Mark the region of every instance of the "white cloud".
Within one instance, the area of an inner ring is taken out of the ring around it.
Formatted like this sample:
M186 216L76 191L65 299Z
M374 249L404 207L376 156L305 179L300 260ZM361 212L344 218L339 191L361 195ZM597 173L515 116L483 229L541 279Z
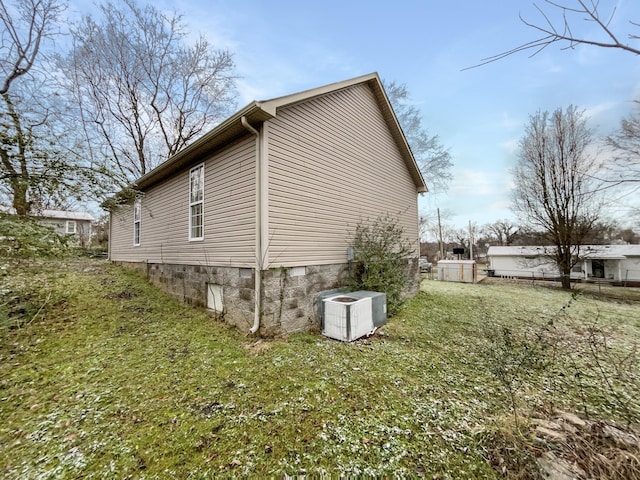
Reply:
M455 171L454 176L450 189L450 195L492 196L495 196L497 191L502 191L503 186L505 179L505 174L500 172L466 169Z
M500 147L507 151L508 155L514 157L517 155L519 149L519 145L520 139L518 138L513 138L506 141L500 143Z
M603 102L598 104L586 107L585 112L586 116L592 119L596 119L600 116L607 113L616 108L617 103L613 102Z
M516 117L513 117L509 112L503 111L501 116L501 120L499 126L506 129L514 129L522 127L522 120Z
M511 201L506 199L497 202L491 203L488 208L492 211L501 211L510 210L511 205Z

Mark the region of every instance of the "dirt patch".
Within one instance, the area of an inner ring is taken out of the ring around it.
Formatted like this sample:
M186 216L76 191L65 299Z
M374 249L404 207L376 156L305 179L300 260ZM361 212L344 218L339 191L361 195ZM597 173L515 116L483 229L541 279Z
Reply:
M106 299L130 299L139 295L137 293L130 290L124 290L122 291L108 294L103 297Z
M245 350L252 355L258 355L265 351L269 350L273 346L273 341L261 339L256 340L258 341L242 344Z
M68 268L73 271L95 275L105 273L105 266L109 264L108 260L104 259L101 259L82 257L70 258L66 259L65 263Z

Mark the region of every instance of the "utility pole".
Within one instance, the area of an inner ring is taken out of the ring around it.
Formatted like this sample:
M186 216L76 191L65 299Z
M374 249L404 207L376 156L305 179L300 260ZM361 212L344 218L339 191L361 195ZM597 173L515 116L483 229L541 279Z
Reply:
M471 221L469 219L469 232L470 260L473 260L473 247L474 239L472 233Z
M439 240L440 260L444 260L444 252L442 234L442 230L440 212L439 208L437 208L438 222L439 236Z

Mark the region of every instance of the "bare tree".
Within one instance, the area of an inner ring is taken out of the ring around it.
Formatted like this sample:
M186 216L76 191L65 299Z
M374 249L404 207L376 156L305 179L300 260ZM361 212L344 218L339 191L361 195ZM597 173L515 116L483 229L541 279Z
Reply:
M511 245L518 246L551 246L551 242L547 233L535 228L530 225L524 225L519 228L517 233L512 240Z
M224 117L233 103L234 84L232 55L226 50L215 50L202 36L188 46L187 32L179 15L166 16L153 6L138 7L134 0L123 0L119 3L105 2L100 7L101 18L97 20L87 15L73 30L73 51L60 62L78 106L93 158L105 158L108 165L118 173L123 184L130 183L174 154Z
M20 77L30 72L39 55L42 42L56 34L56 26L59 15L63 8L62 4L56 0L20 0L12 5L0 0L0 21L3 27L0 48L0 68L2 75L0 90L0 94L4 96L8 93L13 82Z
M625 242L628 244L636 244L640 243L640 235L637 234L633 229L627 228L628 229L623 229L619 231L620 238Z
M543 0L547 6L547 10L533 3L541 17L537 20L528 20L520 14L519 18L523 24L537 32L541 36L536 39L496 55L483 59L478 66L493 62L523 51L533 51L531 57L553 44L558 43L563 45L562 49L572 49L579 45L588 45L622 50L633 54L640 55L640 48L623 41L620 33L614 31L611 26L617 7L613 4L604 14L601 10L601 0L568 0L563 2L554 0ZM636 41L640 40L639 33L626 33L627 40ZM593 36L582 36L580 32L580 24L590 26L587 35ZM629 20L630 28L640 28L639 19L635 21ZM593 25L599 33L600 37L593 33Z
M600 190L593 175L599 166L593 156L589 154L588 148L592 142L592 131L587 127L584 113L571 106L564 111L559 108L552 113L540 112L532 116L521 141L518 162L514 170L515 186L513 193L513 209L523 223L542 230L553 247L553 257L561 275L563 288L570 288L570 273L579 256L579 247L599 217L601 207Z
M498 244L496 245L505 246L510 245L521 228L508 220L504 219L505 220L500 220L484 225L483 230L492 238L490 239Z
M476 247L476 241L480 235L480 228L476 222L471 222L469 226L454 229L451 233L453 241L459 246L464 247L465 251L465 258L470 258L472 243L473 241L474 252Z
M640 182L640 100L635 100L635 112L631 114L626 118L622 120L618 131L606 138L607 144L613 148L615 155L613 163L609 170L613 177L608 180L615 183Z
M405 84L398 84L394 81L384 83L385 89L396 115L427 184L432 191L446 190L451 179L452 158L448 150L442 145L438 136L429 134L422 124L422 118L418 109L410 103L410 97Z
M57 34L57 22L64 7L58 0L17 0L13 5L0 0L0 22L2 29L0 36L0 94L2 101L0 108L0 191L9 198L16 213L23 216L29 214L36 203L42 204L45 197L60 199L63 190L77 186L77 176L69 174L69 164L65 158L64 145L56 141L60 132L54 120L56 111L55 98L46 99L47 83L46 68L37 69L36 65L44 61L42 50L44 44Z
M606 245L610 244L619 238L621 229L617 221L609 219L601 220L594 223L591 230L583 240L584 243L590 245Z

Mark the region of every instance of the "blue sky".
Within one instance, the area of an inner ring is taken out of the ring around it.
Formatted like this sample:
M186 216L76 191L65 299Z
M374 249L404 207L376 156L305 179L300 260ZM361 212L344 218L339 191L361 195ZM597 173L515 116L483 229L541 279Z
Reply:
M515 163L517 144L531 113L574 104L586 110L592 127L598 133L608 133L617 127L621 118L631 112L633 98L640 98L640 58L629 53L593 47L581 47L564 51L556 44L532 58L524 52L478 68L462 70L488 57L537 38L536 33L521 23L518 14L536 22L542 19L530 0L397 0L391 1L337 0L157 0L153 3L160 9L180 12L193 35L204 34L214 46L227 48L235 54L240 107L252 100L266 99L377 71L383 79L406 84L413 100L423 114L424 126L451 150L454 179L447 193L419 199L421 212L428 213L437 206L449 213L448 221L461 227L471 220L481 224L513 216L509 209L511 179L508 171ZM618 9L610 27L626 41L630 31L629 20L640 21L639 0L601 0L601 12L609 14L614 6ZM592 24L577 19L574 33L601 36ZM629 208L625 205L615 207L612 214L624 219ZM625 202L637 200L638 193L625 197Z

